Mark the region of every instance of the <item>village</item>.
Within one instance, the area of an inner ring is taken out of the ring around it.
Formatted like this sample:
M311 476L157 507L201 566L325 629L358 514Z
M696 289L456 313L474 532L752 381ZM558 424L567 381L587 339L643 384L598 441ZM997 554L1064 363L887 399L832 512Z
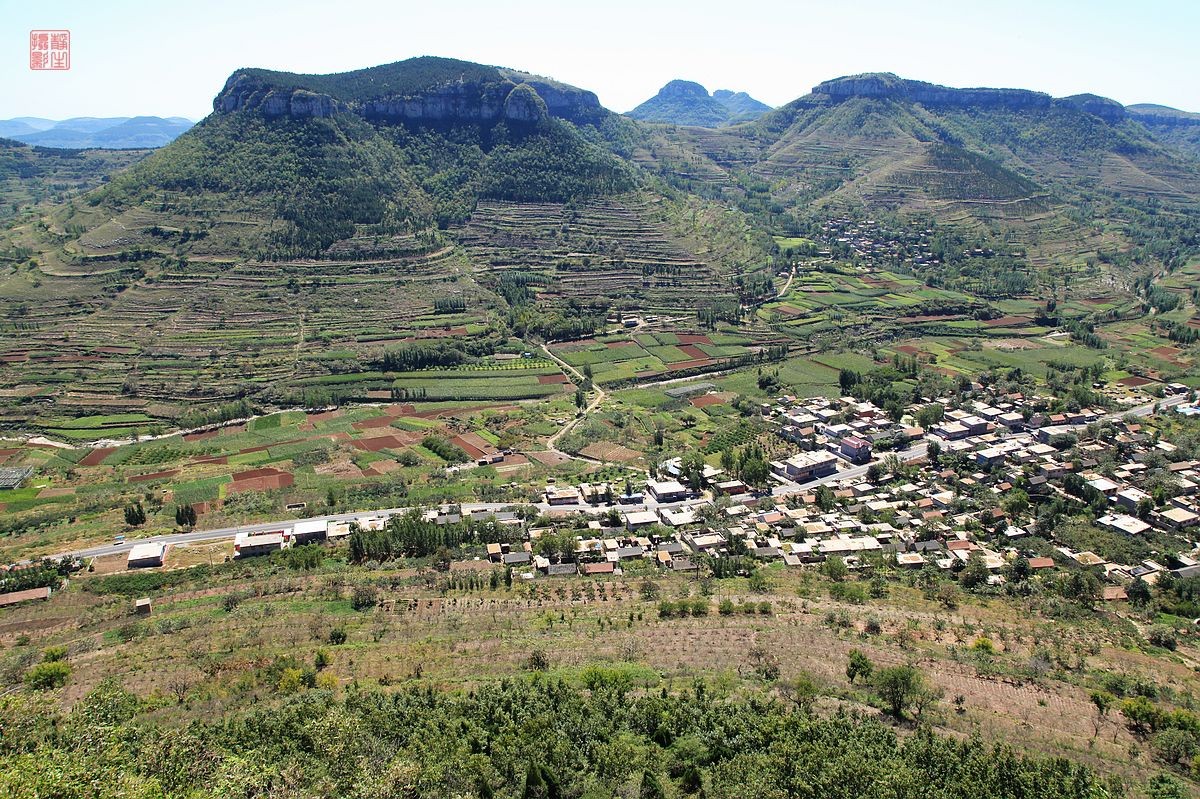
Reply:
M961 403L949 396L909 408L898 423L870 402L847 396L835 399L782 396L757 411L794 454L771 462L768 479L753 486L715 464L689 469L683 457L663 461L642 482L561 484L550 479L537 503L445 505L426 509L402 508L263 525L234 534L234 558L250 558L309 543L346 541L355 531L384 531L393 516L412 514L436 528L487 529L476 547L463 547L451 557L512 570L517 578L612 575L648 568L700 574L722 559L739 573L776 561L786 567L818 566L835 559L849 570L887 566L897 571L925 569L958 573L969 567L990 585L1002 585L1016 571L1022 575L1065 569L1092 571L1103 583L1103 599L1123 600L1134 581L1152 584L1165 574L1184 577L1200 575L1200 553L1190 535L1200 523L1200 462L1177 457L1177 446L1159 438L1145 418L1154 413L1196 414L1185 386L1167 385L1162 400L1149 403L1125 396L1126 410L1084 408L1050 413L1044 396L997 395ZM1130 539L1161 541L1155 557L1127 563L1110 552L1077 549L1057 540L1042 509L1056 501L1067 517L1089 514L1097 528ZM168 562L169 542L138 542L128 551L127 568L158 568ZM917 425L917 417L937 419L926 428Z

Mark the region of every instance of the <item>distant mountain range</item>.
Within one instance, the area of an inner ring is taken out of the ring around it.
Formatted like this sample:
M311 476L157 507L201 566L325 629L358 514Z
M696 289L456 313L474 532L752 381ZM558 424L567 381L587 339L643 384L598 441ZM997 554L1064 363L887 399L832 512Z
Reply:
M134 149L163 147L194 125L190 120L179 117L164 118L151 116L104 118L79 117L58 121L34 117L19 117L0 121L0 136L36 146L77 149L99 148L110 149Z
M698 83L682 80L673 80L664 86L655 97L651 98L627 113L629 117L642 121L704 127L715 127L753 120L771 111L771 107L753 98L745 92L735 92L722 89L709 94L706 88Z

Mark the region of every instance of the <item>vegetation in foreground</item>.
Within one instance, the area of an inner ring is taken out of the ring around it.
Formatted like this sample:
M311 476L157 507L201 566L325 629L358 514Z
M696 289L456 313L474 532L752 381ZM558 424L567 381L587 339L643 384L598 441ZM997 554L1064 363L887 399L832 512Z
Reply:
M854 712L825 718L763 694L713 699L701 684L672 693L639 694L617 673L595 668L585 690L541 675L483 686L465 695L415 689L390 693L352 689L339 696L328 690L301 688L284 700L181 727L171 724L169 714L111 683L105 683L65 713L38 697L10 696L0 701L4 764L0 782L5 796L174 797L223 796L460 797L665 797L670 796L773 797L1009 797L1067 799L1126 795L1120 784L1063 759L1021 757L1007 747L972 739L960 742L922 730L907 736ZM1177 786L1158 781L1155 796L1170 796Z

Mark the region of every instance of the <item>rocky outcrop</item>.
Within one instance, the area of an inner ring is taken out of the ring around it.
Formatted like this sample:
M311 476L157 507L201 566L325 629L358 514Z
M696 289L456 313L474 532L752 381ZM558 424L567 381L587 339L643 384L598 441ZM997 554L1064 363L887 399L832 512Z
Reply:
M1200 126L1200 114L1184 111L1166 106L1154 104L1137 104L1125 107L1127 114L1136 120L1145 124L1169 128L1180 127L1191 127Z
M1027 90L983 88L957 89L924 82L904 79L890 73L876 73L838 78L824 82L813 88L812 94L825 96L835 101L839 101L857 97L887 98L933 106L971 106L1005 108L1018 110L1048 108L1052 101L1051 95Z
M506 121L528 124L534 124L543 120L549 116L548 105L533 87L526 83L517 86L510 92L505 100L504 109L504 117Z

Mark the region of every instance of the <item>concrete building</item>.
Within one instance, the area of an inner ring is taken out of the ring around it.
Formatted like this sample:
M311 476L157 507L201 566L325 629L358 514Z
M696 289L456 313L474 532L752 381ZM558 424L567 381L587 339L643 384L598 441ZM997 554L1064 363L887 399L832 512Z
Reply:
M783 462L771 462L771 467L774 472L784 478L796 482L803 482L834 474L837 470L838 458L828 451L800 452Z
M687 499L689 495L688 489L679 482L675 480L660 481L651 479L646 482L647 491L659 502L678 502Z
M127 560L127 569L161 567L164 562L166 548L164 544L156 542L136 544L129 552Z
M290 546L288 535L284 531L257 533L238 533L234 542L235 558L272 554Z

